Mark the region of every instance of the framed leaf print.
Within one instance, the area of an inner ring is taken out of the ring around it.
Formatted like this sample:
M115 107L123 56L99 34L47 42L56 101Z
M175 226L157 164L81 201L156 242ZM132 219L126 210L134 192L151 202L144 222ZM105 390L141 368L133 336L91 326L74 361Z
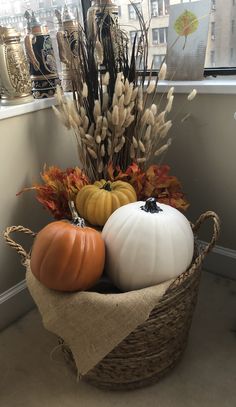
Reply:
M204 67L207 43L208 36L210 9L210 0L201 0L188 3L183 3L170 6L170 17L167 47L167 78L170 80L198 80L203 79Z

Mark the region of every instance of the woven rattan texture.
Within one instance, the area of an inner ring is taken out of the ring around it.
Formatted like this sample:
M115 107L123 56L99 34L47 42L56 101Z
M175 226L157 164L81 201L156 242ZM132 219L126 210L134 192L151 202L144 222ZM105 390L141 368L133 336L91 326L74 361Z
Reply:
M126 338L96 366L82 378L100 388L114 390L127 389L133 389L151 384L158 381L161 377L174 367L181 357L186 347L188 335L197 298L201 271L200 268L193 265L185 275L178 279L179 283L174 286L167 292L158 305L152 312L148 320L137 328ZM72 368L76 370L73 360L73 356L67 346L61 342L66 359L72 366Z

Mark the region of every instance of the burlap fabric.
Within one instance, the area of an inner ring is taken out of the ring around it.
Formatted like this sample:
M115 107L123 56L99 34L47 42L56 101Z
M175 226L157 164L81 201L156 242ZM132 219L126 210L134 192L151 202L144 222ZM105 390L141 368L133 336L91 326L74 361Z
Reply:
M151 287L135 291L125 293L107 294L103 294L96 292L87 292L63 293L48 289L44 286L35 278L30 269L30 261L26 260L26 279L28 288L41 314L43 323L46 329L62 338L71 350L78 370L78 375L84 375L96 365L139 325L148 318L150 313L160 300L173 280Z

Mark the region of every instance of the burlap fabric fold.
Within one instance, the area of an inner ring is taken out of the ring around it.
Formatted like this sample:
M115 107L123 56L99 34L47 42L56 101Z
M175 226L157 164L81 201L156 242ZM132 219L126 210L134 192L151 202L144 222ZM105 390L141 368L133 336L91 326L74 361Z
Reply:
M27 265L26 279L28 288L41 314L43 323L46 329L62 338L72 351L79 375L84 375L97 364L139 325L145 321L154 307L156 306L173 280L151 287L135 291L125 293L105 294L94 292L63 293L48 289L45 287L35 278L30 269L30 264L28 260Z

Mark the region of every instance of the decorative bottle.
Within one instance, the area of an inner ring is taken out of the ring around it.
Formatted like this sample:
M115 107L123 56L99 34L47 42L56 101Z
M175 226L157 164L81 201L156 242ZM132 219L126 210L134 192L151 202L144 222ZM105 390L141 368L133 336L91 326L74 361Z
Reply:
M30 65L30 70L32 85L33 96L38 99L52 97L55 93L57 85L61 83L58 75L55 56L50 35L47 27L42 25L36 18L33 12L32 13L26 12L25 16L28 22L27 27L28 31L25 37L25 46Z
M75 63L75 59L77 54L77 45L79 25L77 20L65 4L63 9L62 14L57 10L54 11L58 21L58 25L57 38L59 54L62 66L62 84L63 90L67 92L72 91L71 73L73 69Z
M32 96L30 75L29 70L29 66L21 42L21 37L20 33L16 32L14 28L0 27L0 85L1 103L6 105L30 102L33 100Z

